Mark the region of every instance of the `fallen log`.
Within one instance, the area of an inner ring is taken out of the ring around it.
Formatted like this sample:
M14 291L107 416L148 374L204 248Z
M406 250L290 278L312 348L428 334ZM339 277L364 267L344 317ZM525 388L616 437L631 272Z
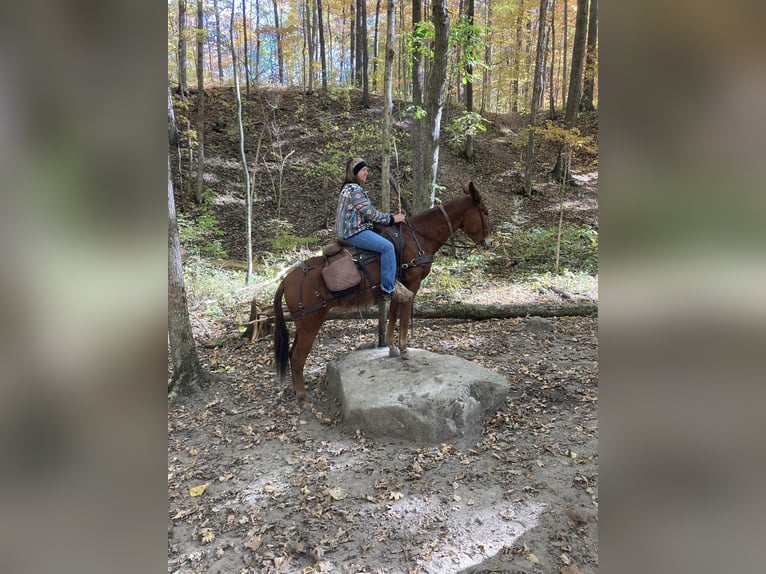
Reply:
M589 316L595 316L598 312L597 304L586 302L559 304L555 303L535 304L483 304L416 302L413 311L413 317L432 319L456 319L473 320L502 319L532 316L541 317ZM254 300L251 304L251 314L246 331L241 335L251 341L270 334L273 323L273 305L260 308ZM327 320L370 319L378 319L378 310L376 306L353 310L336 307L330 310Z
M474 320L499 319L532 316L548 317L569 316L595 316L598 312L597 304L586 302L563 304L550 303L544 304L478 304L456 303L420 303L416 301L413 310L413 317L434 319L441 318ZM334 308L330 311L328 319L346 319L363 318L377 318L377 307L371 307L366 309L354 310Z

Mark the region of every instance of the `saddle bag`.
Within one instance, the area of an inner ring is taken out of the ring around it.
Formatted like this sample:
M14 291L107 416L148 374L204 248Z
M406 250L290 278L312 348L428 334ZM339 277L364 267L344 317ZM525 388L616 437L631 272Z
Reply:
M328 264L321 271L322 276L329 290L335 292L341 292L353 288L361 282L361 276L359 270L350 253L344 249L340 249L330 257L327 257Z

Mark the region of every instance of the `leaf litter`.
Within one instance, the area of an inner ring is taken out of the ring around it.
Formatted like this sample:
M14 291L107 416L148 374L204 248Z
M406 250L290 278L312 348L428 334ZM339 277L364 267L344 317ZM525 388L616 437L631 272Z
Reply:
M343 427L338 406L328 398L323 379L328 362L377 336L373 320L329 321L325 325L306 364L309 401L302 407L276 384L271 365L271 341L266 339L240 346L235 334L215 349L200 347L201 360L221 378L200 395L168 407L168 573L236 572L241 573L300 572L396 572L445 573L494 571L594 573L598 568L598 425L597 318L548 318L556 329L542 333L525 330L526 318L475 322L455 320L415 320L410 346L462 357L507 376L510 392L504 406L486 419L481 440L463 451L451 444L421 445L375 441ZM183 495L203 486L198 495ZM214 350L216 366L210 366Z

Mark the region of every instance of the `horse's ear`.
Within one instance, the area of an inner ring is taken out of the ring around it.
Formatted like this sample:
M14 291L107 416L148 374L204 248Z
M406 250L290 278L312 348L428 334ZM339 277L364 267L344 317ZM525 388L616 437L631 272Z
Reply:
M463 193L466 194L470 193L469 190L468 186L465 186L467 185L461 183L462 189L463 189Z
M471 180L469 184L467 191L464 186L464 193L470 193L472 198L477 204L481 202L481 197L480 193Z

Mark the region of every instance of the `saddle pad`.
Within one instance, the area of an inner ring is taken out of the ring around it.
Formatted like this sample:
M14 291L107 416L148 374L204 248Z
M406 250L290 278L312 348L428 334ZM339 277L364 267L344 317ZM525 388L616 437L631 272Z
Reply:
M361 282L361 276L357 267L352 258L348 253L344 253L342 256L338 257L329 265L323 268L321 272L323 278L329 290L335 292L347 290L357 285Z

